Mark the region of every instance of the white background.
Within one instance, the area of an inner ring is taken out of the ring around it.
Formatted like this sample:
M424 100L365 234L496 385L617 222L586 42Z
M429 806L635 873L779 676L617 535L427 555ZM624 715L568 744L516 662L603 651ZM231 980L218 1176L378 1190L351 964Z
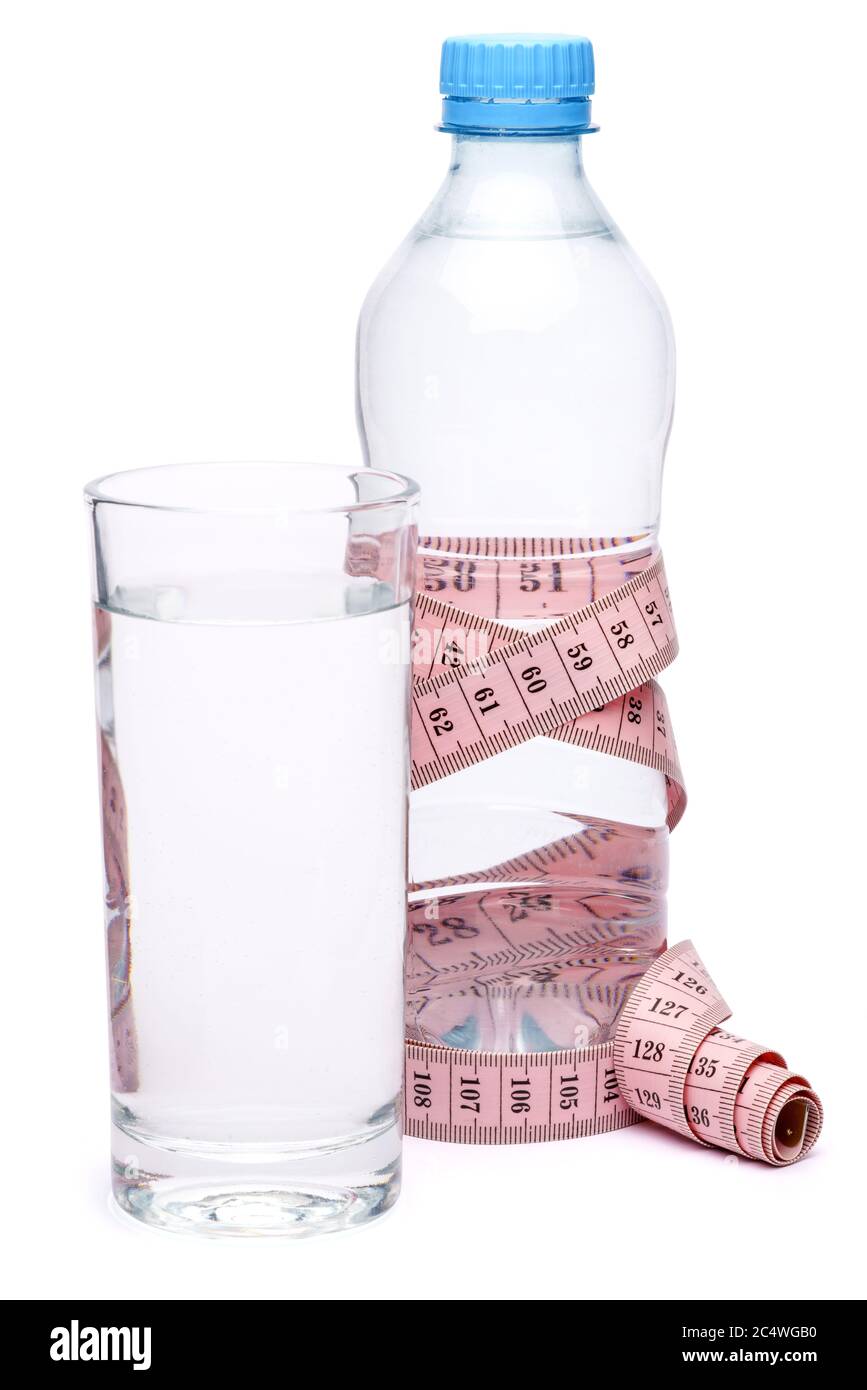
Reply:
M863 1151L864 799L861 570L864 458L863 33L854 4L492 1L299 6L272 0L22 0L3 3L0 48L3 620L2 1121L4 1290L12 1297L653 1298L740 1296L863 1296ZM585 142L589 176L667 295L679 344L678 402L666 473L664 539L683 652L667 680L692 799L673 844L672 940L692 935L733 1005L739 1030L776 1046L821 1089L827 1126L813 1158L785 1172L727 1159L647 1127L580 1143L485 1151L407 1142L404 1193L392 1215L366 1231L299 1244L201 1243L124 1225L107 1203L106 1036L83 482L111 469L193 458L355 459L352 333L366 285L432 195L447 165L448 139L435 133L439 43L446 33L529 28L586 32L596 45L600 134Z

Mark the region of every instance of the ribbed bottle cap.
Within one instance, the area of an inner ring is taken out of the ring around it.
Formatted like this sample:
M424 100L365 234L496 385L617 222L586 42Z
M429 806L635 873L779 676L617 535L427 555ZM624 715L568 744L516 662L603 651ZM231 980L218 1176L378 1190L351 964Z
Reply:
M589 97L594 93L594 65L592 45L588 39L576 36L529 34L496 34L453 37L443 43L439 86L443 97L443 128L449 130L512 134L591 130Z

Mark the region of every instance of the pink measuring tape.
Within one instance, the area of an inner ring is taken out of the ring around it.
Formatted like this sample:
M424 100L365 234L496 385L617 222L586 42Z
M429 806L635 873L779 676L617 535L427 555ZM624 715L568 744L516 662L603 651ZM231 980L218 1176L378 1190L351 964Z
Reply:
M517 633L514 627L476 612L466 612L423 591L417 598L413 660L412 787L425 785L539 735L545 735L654 767L665 774L669 788L669 821L672 826L682 813L685 797L665 699L654 679L676 656L677 642L661 555L645 550L631 557L631 577L608 593L568 612L536 633ZM535 557L506 567L501 563L476 578L473 596L500 610L533 606L542 618L562 613L569 598L603 583L600 572L554 560L551 592L522 587L538 582ZM535 541L536 549L552 544Z
M778 1166L803 1158L817 1139L822 1123L821 1103L804 1078L785 1069L783 1057L718 1028L730 1013L690 942L684 942L661 955L631 990L613 1040L591 1047L535 1054L480 1053L406 1042L406 1133L425 1138L481 1144L526 1142L581 1137L622 1128L646 1118L693 1139Z
M404 1127L410 1136L470 1143L513 1143L579 1137L625 1127L645 1117L704 1144L783 1166L805 1156L822 1128L822 1106L804 1078L788 1071L781 1056L720 1029L731 1012L689 941L662 953L656 921L623 921L612 905L569 886L590 860L597 876L617 853L626 827L583 820L583 830L511 860L418 889L484 885L483 891L440 898L433 922L422 900L411 903ZM665 776L670 829L682 816L686 799L667 704L655 678L676 656L677 641L661 554L637 537L588 540L426 538L422 540L413 644L412 783L422 787L541 734L642 764ZM578 1010L610 1035L605 1042L574 1046L528 1050L450 1046L426 1041L427 1021L440 1015L433 1034L443 1033L443 979L453 997L467 996L482 977L488 997L514 988L514 969L529 969L534 1006L553 1039ZM653 880L652 832L634 831L630 874ZM537 631L520 631L521 621L537 623Z

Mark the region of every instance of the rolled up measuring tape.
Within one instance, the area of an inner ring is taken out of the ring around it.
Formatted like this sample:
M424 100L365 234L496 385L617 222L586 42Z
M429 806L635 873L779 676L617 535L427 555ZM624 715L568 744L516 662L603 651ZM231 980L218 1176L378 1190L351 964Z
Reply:
M822 1103L803 1077L787 1070L782 1056L719 1028L731 1012L689 940L668 950L644 973L629 995L612 1040L592 1047L528 1054L484 1053L406 1042L405 1131L411 1136L478 1144L530 1142L585 1136L622 1128L645 1118L707 1146L715 1146L780 1167L804 1158L817 1139L822 1125Z
M579 833L486 869L413 889L488 885L487 892L436 898L433 922L422 900L411 904L405 1104L407 1134L466 1143L516 1143L583 1136L626 1127L646 1117L693 1140L781 1166L806 1156L821 1129L821 1103L804 1078L787 1071L781 1056L722 1030L729 1010L689 941L662 953L653 914L609 920L579 887L583 858L594 860L597 874L625 828L590 820ZM422 539L413 648L412 786L425 786L537 736L546 736L652 767L665 775L670 829L683 814L686 798L665 697L654 679L676 656L677 641L661 555L638 536L604 540ZM453 1046L427 1041L429 1033L457 1035L443 1011L477 992L481 978L487 1008L497 996L533 995L535 1039L523 1050ZM586 1017L610 1039L597 1045L556 1048L550 1040L576 1017ZM653 877L653 856L632 847L623 891ZM569 883L576 874L574 895L545 893L552 883ZM414 932L439 952L420 949ZM530 620L538 630L518 630Z

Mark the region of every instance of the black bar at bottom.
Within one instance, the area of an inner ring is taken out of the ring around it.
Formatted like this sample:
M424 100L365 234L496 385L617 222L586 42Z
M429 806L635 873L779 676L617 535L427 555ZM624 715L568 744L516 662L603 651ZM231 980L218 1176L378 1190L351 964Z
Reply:
M341 1311L337 1340L286 1301L71 1301L7 1302L3 1311L7 1347L13 1343L22 1366L57 1375L110 1373L149 1375L195 1371L198 1377L212 1369L223 1376L282 1365L288 1380L298 1374L299 1359L325 1355L323 1368L333 1372L344 1347L358 1370L359 1343ZM678 1302L620 1300L615 1295L602 1299L559 1299L550 1289L527 1287L518 1304L570 1302L581 1306L573 1315L532 1313L528 1337L542 1339L536 1350L547 1362L551 1337L565 1355L547 1363L558 1379L570 1366L583 1376L596 1362L617 1374L668 1373L675 1368L701 1376L708 1367L730 1371L759 1365L777 1371L842 1370L857 1363L863 1337L858 1300ZM465 1311L455 1318L437 1308L452 1301L431 1288L404 1300L379 1300L373 1286L362 1301L404 1301L431 1305L394 1331L407 1336L425 1326L429 1357L453 1359L464 1338ZM494 1309L484 1316L489 1353L514 1324L511 1315L498 1331L498 1315ZM366 1311L362 1337L382 1336L380 1353L367 1349L374 1360L394 1339L388 1324L372 1323ZM482 1288L478 1299L461 1302L486 1302Z

